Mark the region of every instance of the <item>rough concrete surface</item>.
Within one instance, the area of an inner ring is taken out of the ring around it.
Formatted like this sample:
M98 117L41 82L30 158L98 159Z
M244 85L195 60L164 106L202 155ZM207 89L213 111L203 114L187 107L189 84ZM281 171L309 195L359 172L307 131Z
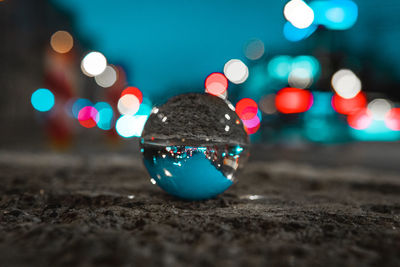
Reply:
M149 182L149 178L137 156L110 153L81 156L70 154L42 154L0 151L0 266L326 266L400 266L400 179L397 172L376 169L318 165L302 162L278 160L250 161L239 177L239 182L226 192L215 199L199 202L187 202L171 197Z

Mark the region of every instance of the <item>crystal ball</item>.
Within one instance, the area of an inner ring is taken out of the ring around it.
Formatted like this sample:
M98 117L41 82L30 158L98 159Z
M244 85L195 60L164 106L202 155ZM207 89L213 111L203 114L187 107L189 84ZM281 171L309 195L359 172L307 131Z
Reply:
M153 109L144 127L141 138L140 143L144 164L151 178L151 182L157 185L170 194L187 200L198 200L211 198L223 192L231 186L236 179L237 172L247 160L248 156L249 139L241 120L235 112L231 103L216 96L208 94L189 93L176 96L167 101L164 105Z

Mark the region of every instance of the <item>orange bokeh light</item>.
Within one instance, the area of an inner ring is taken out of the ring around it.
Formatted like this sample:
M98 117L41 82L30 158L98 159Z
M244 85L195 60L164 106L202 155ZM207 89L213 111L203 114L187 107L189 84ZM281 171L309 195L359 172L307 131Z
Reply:
M70 33L69 33L65 31L56 31L51 37L50 44L54 51L58 52L59 53L66 53L70 51L72 49L73 45L73 38Z

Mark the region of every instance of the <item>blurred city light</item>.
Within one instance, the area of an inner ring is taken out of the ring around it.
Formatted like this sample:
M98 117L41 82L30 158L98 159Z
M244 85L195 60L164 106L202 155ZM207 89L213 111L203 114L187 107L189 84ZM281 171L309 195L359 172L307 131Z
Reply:
M32 94L31 99L31 103L34 108L38 111L44 112L48 111L54 106L55 102L55 98L53 93L49 90L44 88L39 88L41 89L38 89Z
M82 98L78 98L80 99L75 100L72 106L72 110L71 111L74 118L78 119L78 116L81 109L86 106L92 106L92 102L90 100Z
M271 76L272 77L279 80L287 80L290 73L291 72L292 58L289 56L281 55L283 56L276 56L271 59L268 64L268 71Z
M386 115L385 119L385 123L388 128L394 131L400 131L400 108L392 108Z
M95 80L98 85L105 88L111 87L116 82L117 78L117 73L115 69L112 66L108 65L102 73L94 77Z
M230 59L224 66L224 73L228 80L235 84L240 84L246 81L249 75L249 71L247 66L240 60L236 59Z
M101 74L106 69L107 65L107 61L105 57L102 53L98 52L90 52L82 59L81 66L82 72L86 75L90 77L93 77Z
M337 94L334 94L332 98L332 106L336 112L340 113L341 114L350 114L362 108L366 107L367 103L367 101L365 93L361 92L359 92L355 97L347 99L342 97Z
M306 111L312 106L313 100L313 96L309 91L297 88L291 88L290 87L279 90L275 98L275 103L276 107L279 112L287 114L296 113L301 113Z
M99 102L94 105L94 107L97 111L96 119L95 120L97 123L97 125L100 129L105 130L110 130L112 127L113 114L113 110L109 103L103 102Z
M300 88L302 89L307 88L312 85L313 79L312 74L309 69L303 68L294 68L290 73L288 78L288 82L291 87Z
M300 29L303 29L308 27L313 23L314 19L314 12L304 1L300 0L291 0L285 5L284 10L284 15L287 20L296 27Z
M314 23L317 24L322 25L329 29L334 30L345 30L350 28L354 25L357 20L358 16L358 7L353 1L349 0L333 0L329 1L313 1L309 3L310 7L314 10L315 14L315 18Z
M56 31L51 37L50 44L54 51L58 52L59 53L66 53L70 51L72 49L73 45L73 38L69 32L65 31Z
M292 42L297 42L305 39L311 35L313 33L314 33L317 28L316 24L311 24L310 26L303 29L299 29L299 28L293 26L290 22L286 22L284 25L283 30L283 34L286 39Z
M151 112L153 107L152 108L152 103L148 98L144 97L142 103L140 105L138 112L137 111L136 115L146 115L146 116L150 115Z
M392 105L388 100L379 98L380 99L375 99L368 104L368 108L370 111L372 115L373 119L378 120L384 120L386 116L390 111L392 107Z
M274 94L270 94L265 96L260 100L259 105L260 110L266 114L270 114L269 115L276 113L275 99L276 95Z
M224 74L220 73L212 73L206 78L205 83L205 88L207 93L225 98L224 95L228 87L228 81Z
M343 98L348 99L355 97L360 91L361 89L361 82L359 78L350 70L346 69L342 69L338 71L332 76L331 84L337 94Z
M96 120L98 113L96 109L92 106L85 106L79 111L78 116L79 123L84 127L88 128L92 128L96 126L97 124Z
M136 114L140 107L140 102L138 98L135 95L131 94L124 94L118 101L118 105L117 103L118 111L123 115L132 115Z
M133 95L138 99L141 104L143 100L143 95L141 91L137 88L132 86L126 88L122 91L121 96L122 97L126 95Z
M400 137L400 131L394 131L388 128L384 121L380 120L372 120L370 124L366 128L362 129L350 129L350 133L356 140L365 141L398 141Z
M251 40L246 44L244 49L244 53L247 58L251 60L255 60L259 59L263 56L265 51L264 44L261 40L257 39L252 39L254 40Z
M347 116L347 121L350 127L351 127L357 130L362 130L368 128L372 122L372 115L370 111L366 108L362 108L355 112L354 112Z
M315 57L308 55L301 55L294 58L293 57L292 63L292 67L291 65L292 70L299 69L304 69L308 71L312 76L311 78L314 78L319 74L320 70L320 66L319 62Z
M141 135L148 116L142 115L123 115L117 120L116 125L116 130L119 135L125 138L136 137L140 137Z
M235 107L236 112L241 119L244 120L250 120L256 116L258 111L258 106L256 102L252 99L248 98L242 98L236 105L236 109Z

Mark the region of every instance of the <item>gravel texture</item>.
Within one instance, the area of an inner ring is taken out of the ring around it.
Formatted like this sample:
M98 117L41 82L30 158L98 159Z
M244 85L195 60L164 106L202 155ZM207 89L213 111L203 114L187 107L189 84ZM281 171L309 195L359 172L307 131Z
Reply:
M332 167L287 161L250 161L239 177L239 182L223 194L215 199L199 202L187 202L171 197L149 182L149 178L137 156L114 154L89 154L85 157L68 154L39 154L2 151L0 155L0 266L308 266L400 266L400 179L398 173L366 168Z

